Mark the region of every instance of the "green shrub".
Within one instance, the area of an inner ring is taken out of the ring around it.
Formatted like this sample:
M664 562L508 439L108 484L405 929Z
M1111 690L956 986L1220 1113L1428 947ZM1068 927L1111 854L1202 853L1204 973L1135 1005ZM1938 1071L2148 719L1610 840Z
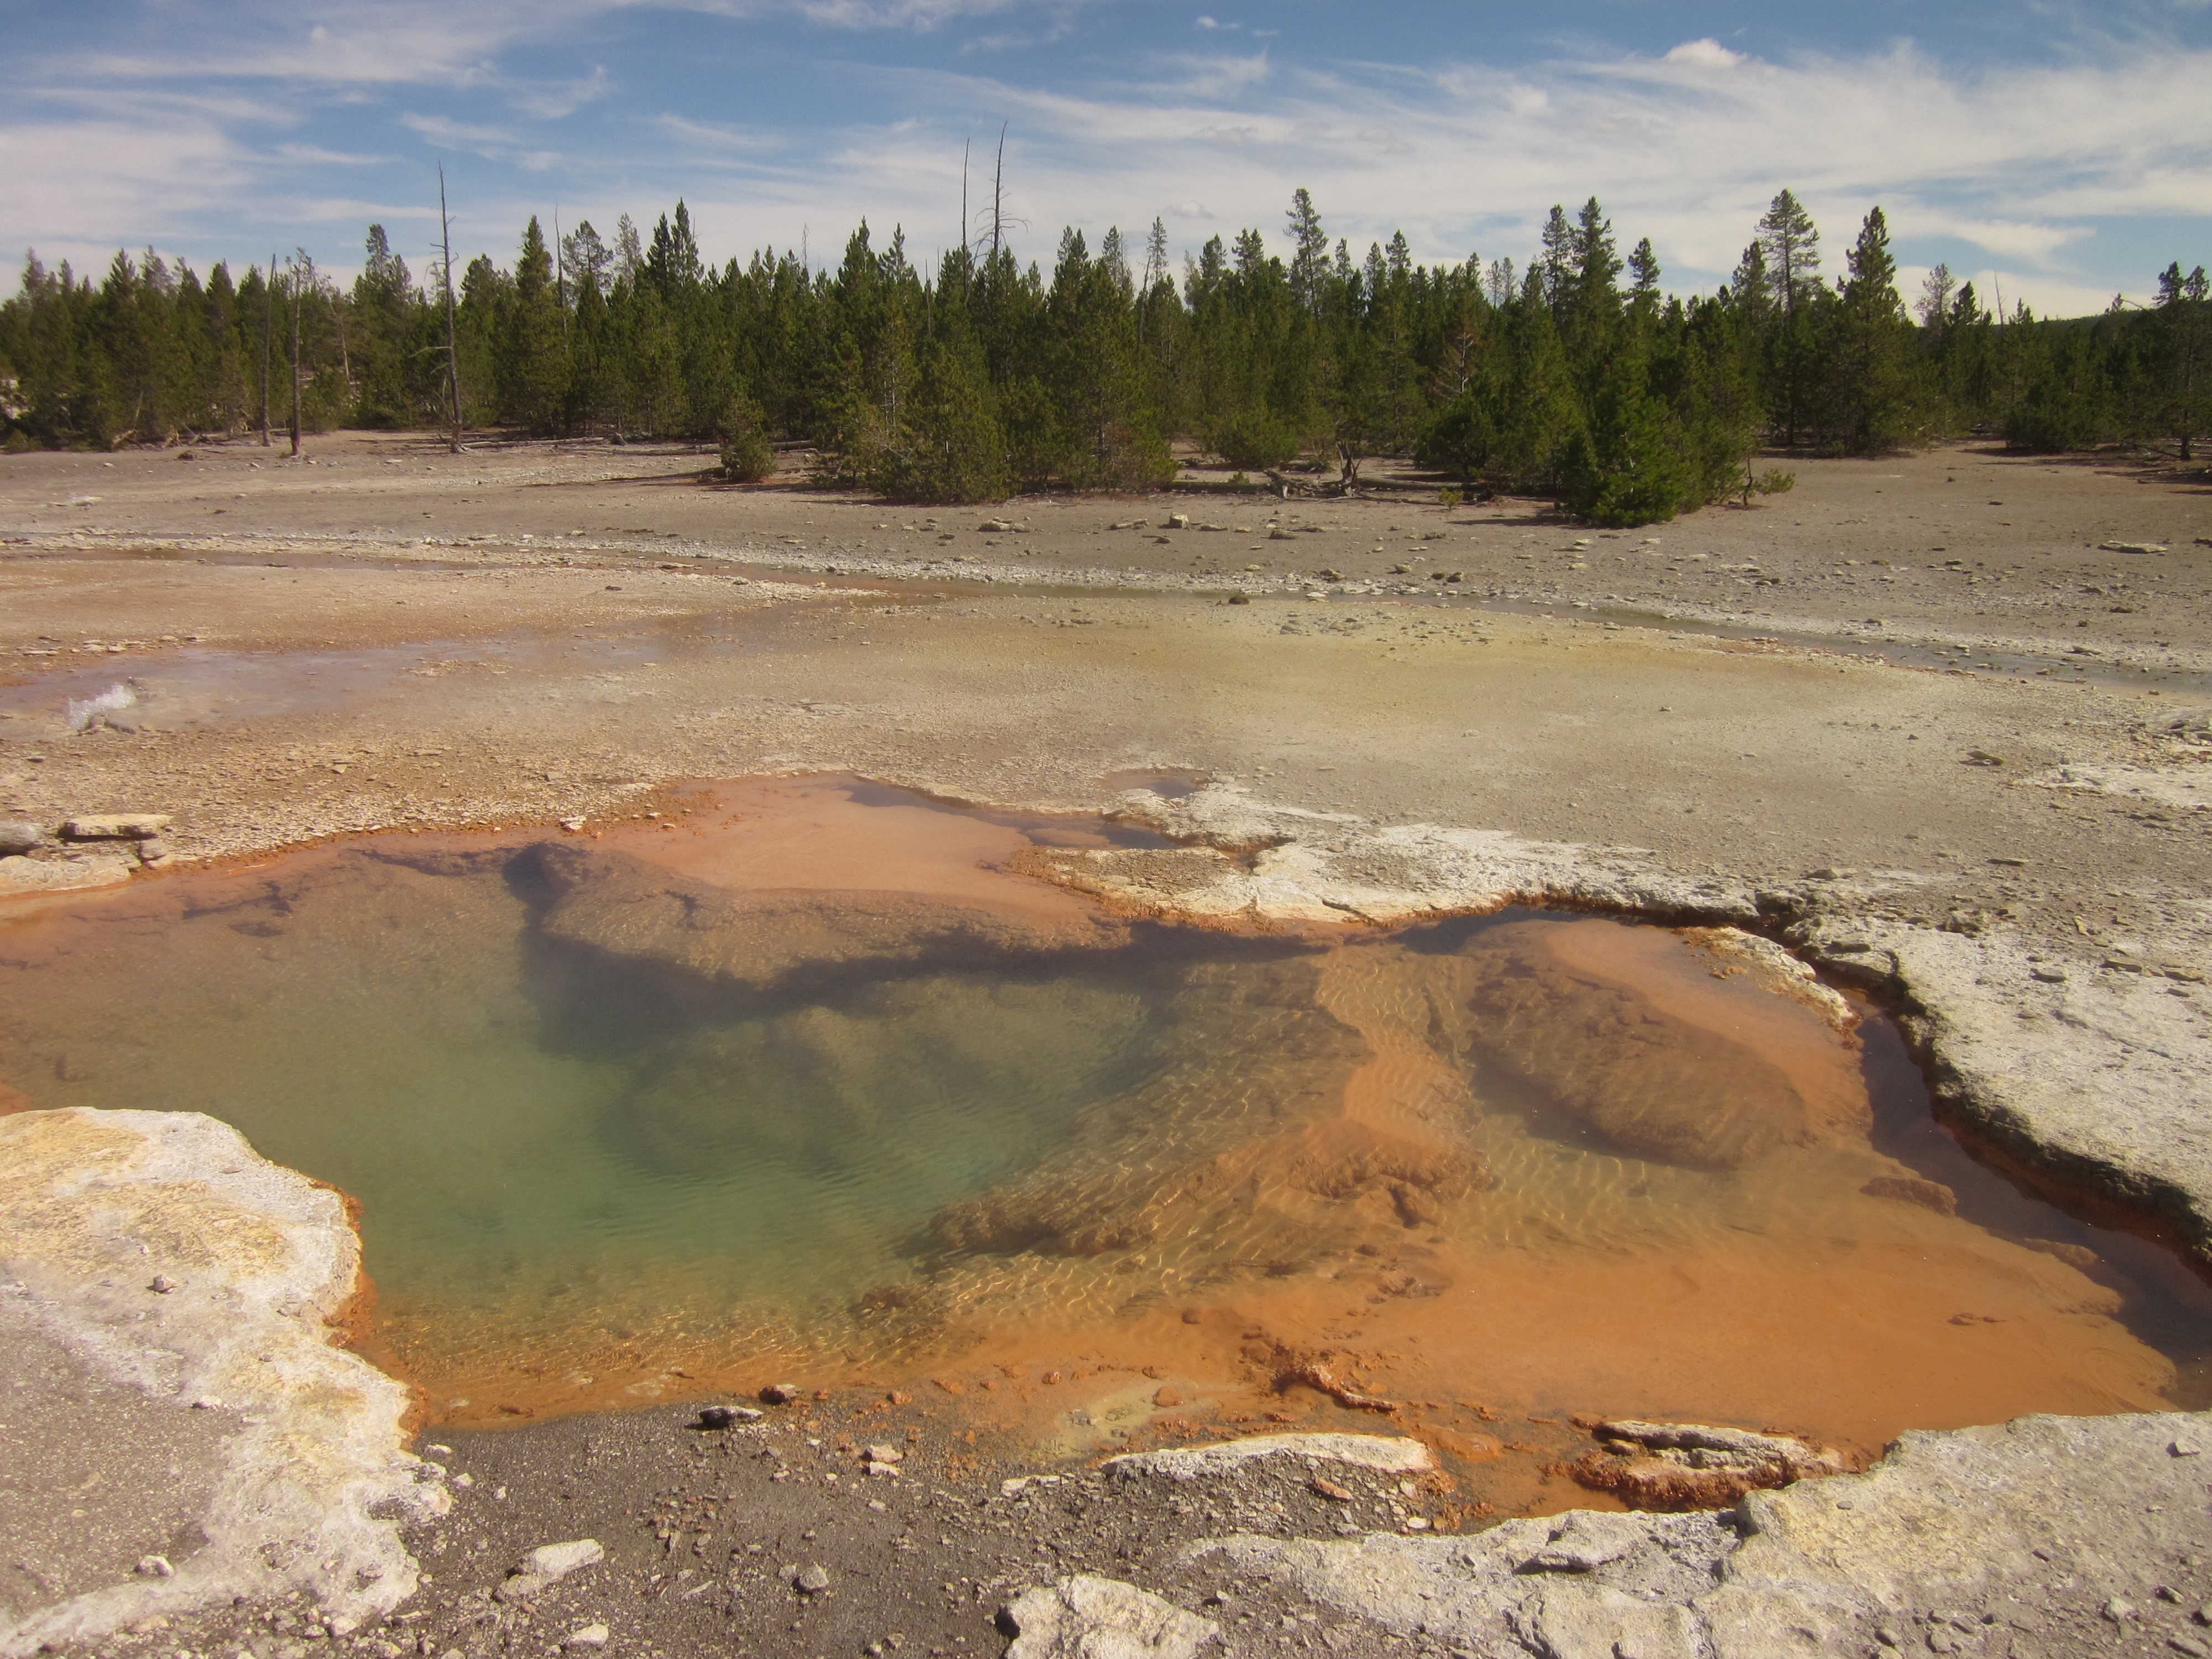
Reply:
M758 403L742 392L731 398L720 424L720 453L723 477L735 483L757 483L772 476L775 467L775 453L766 433L764 415Z
M1268 470L1281 467L1297 456L1300 447L1298 436L1288 424L1264 410L1245 410L1232 417L1215 436L1212 447L1224 461L1236 469Z

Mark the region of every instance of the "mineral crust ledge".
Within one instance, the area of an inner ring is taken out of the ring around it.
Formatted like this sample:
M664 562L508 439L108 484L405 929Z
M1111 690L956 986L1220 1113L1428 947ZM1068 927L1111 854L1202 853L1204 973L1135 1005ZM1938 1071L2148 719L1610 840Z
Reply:
M0 1656L91 1642L128 1624L233 1600L308 1596L333 1634L390 1612L416 1589L418 1568L401 1541L402 1525L443 1514L449 1500L441 1470L405 1450L408 1390L335 1342L360 1286L360 1244L341 1194L260 1158L234 1128L199 1113L64 1109L0 1116L0 1376L9 1398L0 1431L10 1503L0 1504L0 1546L13 1569L0 1583Z

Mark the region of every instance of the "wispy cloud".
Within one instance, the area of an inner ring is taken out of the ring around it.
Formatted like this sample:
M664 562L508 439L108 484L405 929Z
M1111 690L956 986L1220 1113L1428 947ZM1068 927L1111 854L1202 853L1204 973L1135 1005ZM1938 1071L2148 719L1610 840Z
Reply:
M151 0L128 29L84 27L76 51L45 44L0 69L0 241L77 246L252 235L289 212L304 239L340 204L420 194L434 151L465 160L468 219L505 250L522 215L559 200L599 220L653 213L683 193L717 254L836 237L860 216L957 240L961 142L1011 123L1006 179L1042 254L1063 222L1135 230L1162 216L1178 246L1253 224L1276 233L1291 188L1310 186L1330 228L1360 248L1401 227L1425 258L1527 253L1547 208L1597 194L1626 238L1650 234L1674 284L1707 287L1725 276L1775 189L1795 188L1838 246L1876 201L1912 260L1994 261L2005 284L2042 307L2148 279L2115 259L2136 227L2212 224L2212 56L2160 26L2195 0L2128 0L2098 12L2069 1L2065 49L1964 64L1908 43L1847 52L1753 52L1740 37L1702 36L1641 53L1587 46L1547 58L1432 52L1418 61L1366 61L1229 16L1191 18L1180 46L1099 49L1104 0ZM712 40L741 67L771 48L782 99L695 94L636 67ZM820 96L793 119L791 77Z
M611 83L604 66L595 67L590 75L571 80L514 86L507 94L510 104L523 112L540 120L562 119L608 94Z

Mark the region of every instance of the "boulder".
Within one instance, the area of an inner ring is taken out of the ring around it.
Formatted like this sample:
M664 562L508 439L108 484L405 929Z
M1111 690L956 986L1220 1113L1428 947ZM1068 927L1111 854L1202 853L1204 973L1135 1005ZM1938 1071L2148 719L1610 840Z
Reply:
M173 821L170 814L111 814L107 815L80 815L68 818L61 824L61 836L68 840L148 840L158 836Z
M1026 1591L1001 1613L1001 1624L1013 1638L1005 1659L1193 1659L1222 1643L1219 1627L1158 1597L1119 1581L1081 1574Z

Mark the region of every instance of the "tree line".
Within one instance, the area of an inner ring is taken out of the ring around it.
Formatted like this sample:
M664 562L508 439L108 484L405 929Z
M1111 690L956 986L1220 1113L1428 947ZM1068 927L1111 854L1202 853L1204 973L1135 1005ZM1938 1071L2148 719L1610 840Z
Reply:
M1285 256L1257 229L1211 240L1173 270L1161 222L1142 243L1064 231L1050 269L1018 259L995 217L992 234L920 269L898 231L879 242L863 222L834 268L816 269L793 250L708 264L682 201L645 235L625 215L609 241L585 222L551 245L533 217L510 268L483 256L421 283L373 225L359 276L342 289L301 252L233 274L118 252L100 282L27 258L18 292L0 307L0 415L7 446L105 447L273 428L441 428L451 420L546 434L719 440L732 477L767 477L778 442L810 446L824 476L906 500L982 501L1026 489L1146 488L1172 478L1171 441L1188 439L1237 470L1326 465L1347 485L1368 456L1406 456L1475 490L1544 495L1601 522L1651 523L1758 485L1752 461L1765 448L1863 455L1976 430L2039 451L2128 441L2173 445L2185 458L2212 422L2212 313L2203 268L2164 272L2154 304L2057 322L1996 310L1939 266L1909 307L1899 292L1883 212L1870 211L1831 276L1814 220L1787 190L1775 197L1729 282L1711 297L1669 295L1648 238L1625 253L1598 201L1552 212L1534 258L1424 265L1400 234L1358 258L1299 190L1287 215Z

